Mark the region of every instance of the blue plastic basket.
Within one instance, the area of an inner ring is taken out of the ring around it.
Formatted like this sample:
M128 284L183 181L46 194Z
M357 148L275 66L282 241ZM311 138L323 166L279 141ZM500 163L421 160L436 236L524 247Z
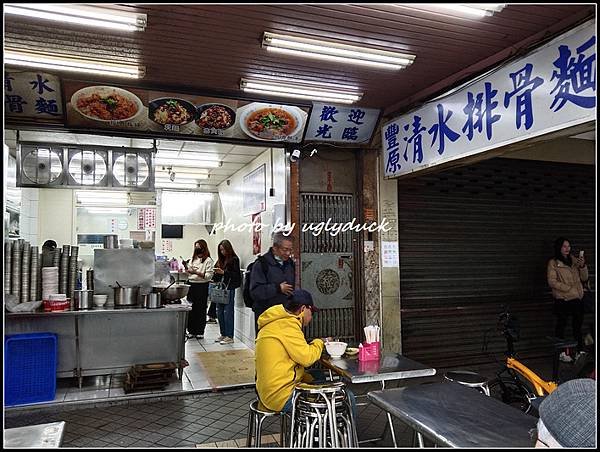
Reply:
M5 406L18 405L54 400L56 391L57 351L57 335L53 333L28 333L26 334L15 334L5 336L5 357L4 364L5 380Z

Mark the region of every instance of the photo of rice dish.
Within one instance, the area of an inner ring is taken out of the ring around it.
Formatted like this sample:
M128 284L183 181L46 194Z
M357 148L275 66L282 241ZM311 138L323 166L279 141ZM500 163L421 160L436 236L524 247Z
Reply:
M78 98L76 102L76 109L86 116L103 120L125 120L134 117L138 112L138 106L134 101L123 95L116 92L102 95L98 93L92 93Z
M246 126L249 131L256 136L265 139L280 139L292 134L297 125L296 120L289 112L282 108L272 107L260 109L250 114L246 119Z
M199 107L200 115L196 122L200 127L205 128L225 129L230 127L235 122L235 114L232 109L222 105L212 104L213 105Z
M190 122L193 118L193 114L175 98L167 100L154 110L151 119L155 122L162 125L169 124L181 125Z

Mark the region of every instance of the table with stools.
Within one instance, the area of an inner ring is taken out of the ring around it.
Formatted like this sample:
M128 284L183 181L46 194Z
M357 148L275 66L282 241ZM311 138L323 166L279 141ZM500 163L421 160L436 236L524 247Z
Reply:
M332 358L328 356L324 356L319 360L320 364L330 370L330 376L333 380L332 372L337 373L343 380L355 384L381 382L381 390L385 389L386 381L395 381L415 378L432 376L436 374L436 369L430 367L410 359L398 353L385 352L381 354L380 359L373 361L359 361L357 356L344 356L340 358ZM397 447L396 435L394 430L391 416L386 411L387 419L387 428L389 428L393 444ZM361 443L372 442L382 438L373 438L359 441Z
M488 397L476 390L452 381L428 383L406 387L369 392L368 397L371 401L389 414L401 420L415 431L413 446L425 447L425 438L440 446L474 448L505 447L533 447L535 443L537 419L492 397Z

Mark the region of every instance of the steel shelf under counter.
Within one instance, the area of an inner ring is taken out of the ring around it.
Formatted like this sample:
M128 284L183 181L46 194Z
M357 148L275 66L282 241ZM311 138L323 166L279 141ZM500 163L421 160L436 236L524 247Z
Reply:
M185 358L185 334L187 319L191 306L184 305L168 305L160 309L97 307L89 310L50 312L5 313L5 334L41 332L52 332L58 334L58 362L57 377L77 377L80 388L83 376L110 374L114 372L125 372L131 365L138 364L160 362L176 362L178 369L179 380L183 375L182 362Z

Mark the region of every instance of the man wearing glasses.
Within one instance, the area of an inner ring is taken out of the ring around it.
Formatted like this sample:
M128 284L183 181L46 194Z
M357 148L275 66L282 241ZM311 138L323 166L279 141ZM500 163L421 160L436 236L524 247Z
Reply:
M293 239L282 232L278 232L273 235L272 247L261 258L266 265L253 265L251 272L250 294L254 301L253 308L255 319L256 334L258 334L258 319L261 314L272 306L283 304L293 292L295 280L295 266L293 261L290 257L293 251Z

